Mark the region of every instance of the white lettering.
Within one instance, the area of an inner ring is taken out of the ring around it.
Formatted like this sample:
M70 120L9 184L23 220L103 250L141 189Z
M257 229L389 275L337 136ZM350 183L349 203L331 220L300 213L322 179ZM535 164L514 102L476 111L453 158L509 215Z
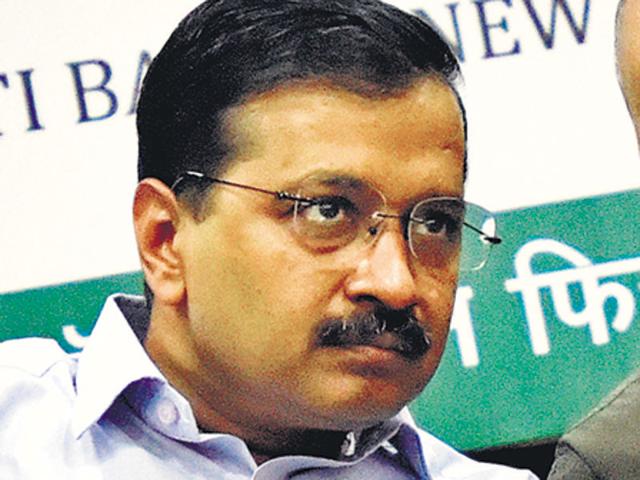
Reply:
M540 297L540 289L550 287L554 307L560 321L571 327L589 327L592 341L596 346L608 343L610 339L604 305L607 299L612 298L617 302L617 311L612 323L613 328L620 333L626 331L632 323L635 309L635 299L627 287L615 282L600 283L598 279L611 276L640 272L640 257L608 262L595 265L580 252L560 242L549 239L537 239L526 244L516 253L515 260L516 277L505 282L506 291L519 292L522 297L529 329L531 343L534 354L543 355L550 353L550 343ZM550 272L534 273L531 265L533 257L538 254L553 254L566 260L576 267ZM585 305L582 311L576 312L571 303L568 288L572 283L579 283L582 289Z

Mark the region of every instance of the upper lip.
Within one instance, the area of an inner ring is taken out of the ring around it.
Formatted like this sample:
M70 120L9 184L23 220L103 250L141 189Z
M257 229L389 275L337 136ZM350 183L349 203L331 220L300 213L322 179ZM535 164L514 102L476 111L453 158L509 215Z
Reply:
M392 332L382 332L382 333L365 341L345 341L329 342L323 345L325 346L337 348L347 348L360 346L378 348L384 350L395 352L404 357L413 360L418 358L422 355L416 355L416 351L412 350L410 346L405 342L402 341L398 335Z
M388 350L392 350L400 352L404 351L403 345L401 340L396 334L389 332L383 332L368 341L360 343L346 343L345 346L351 345L355 345L370 346L382 349Z

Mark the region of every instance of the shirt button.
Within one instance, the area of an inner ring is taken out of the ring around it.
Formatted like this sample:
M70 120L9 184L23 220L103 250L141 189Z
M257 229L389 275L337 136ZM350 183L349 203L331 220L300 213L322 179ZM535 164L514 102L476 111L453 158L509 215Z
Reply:
M162 424L167 425L171 425L177 422L179 415L177 408L170 400L164 399L159 402L157 407L156 412L157 417Z

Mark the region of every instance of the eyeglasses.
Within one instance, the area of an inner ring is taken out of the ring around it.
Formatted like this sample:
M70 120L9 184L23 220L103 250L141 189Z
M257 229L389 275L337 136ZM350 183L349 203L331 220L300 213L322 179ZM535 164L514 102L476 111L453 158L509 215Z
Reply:
M496 232L497 227L495 218L490 212L479 206L456 197L434 197L421 200L405 213L400 215L385 212L386 201L382 193L366 182L347 175L319 175L305 180L297 189L296 193L270 190L211 177L197 171L186 171L178 176L170 188L177 194L187 189L187 182L227 185L269 195L280 201L292 202L291 211L294 230L299 238L308 249L320 253L329 253L347 250L360 251L363 243L371 242L381 231L383 222L388 219L399 219L402 223L405 237L412 255L426 268L447 268L458 263L461 271L473 271L482 268L487 260L492 246L502 242Z

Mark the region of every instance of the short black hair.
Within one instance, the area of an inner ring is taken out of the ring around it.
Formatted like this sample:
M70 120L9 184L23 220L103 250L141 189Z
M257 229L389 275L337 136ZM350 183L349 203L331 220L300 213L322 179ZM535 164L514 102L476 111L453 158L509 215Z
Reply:
M408 88L415 79L430 75L438 76L452 88L460 73L455 54L434 26L417 17L377 0L209 0L194 9L178 26L151 65L143 83L137 114L139 147L138 178L155 177L170 185L186 170L196 170L215 175L220 173L229 160L230 146L225 143L223 115L251 95L262 93L290 81L320 79L363 95L383 97Z

